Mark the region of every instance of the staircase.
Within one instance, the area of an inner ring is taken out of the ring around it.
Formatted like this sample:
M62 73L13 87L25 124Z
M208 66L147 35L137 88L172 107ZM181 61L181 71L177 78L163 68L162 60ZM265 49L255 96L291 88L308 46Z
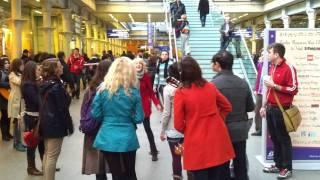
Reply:
M224 21L223 15L216 9L210 8L210 14L207 15L206 24L205 28L201 26L200 16L198 12L198 0L182 0L186 8L187 16L190 26L190 36L189 43L191 50L191 56L197 60L202 70L203 77L210 81L215 74L212 69L211 64L211 60L214 54L216 54L220 49L220 34L219 30ZM242 57L237 59L234 46L230 41L230 43L228 50L234 55L235 59L233 67L233 72L237 75L241 77L246 79L250 84L252 88L255 82L256 74L254 70L248 53L242 48ZM177 38L177 47L180 48L181 46L180 38ZM240 47L245 47L243 45Z

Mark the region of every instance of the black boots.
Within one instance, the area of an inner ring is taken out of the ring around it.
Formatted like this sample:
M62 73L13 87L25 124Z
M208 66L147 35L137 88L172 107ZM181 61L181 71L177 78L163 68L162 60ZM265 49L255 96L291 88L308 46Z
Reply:
M41 176L44 174L36 168L35 164L35 160L34 159L32 160L28 160L28 164L27 171L29 175L37 176Z
M193 174L191 172L187 171L187 180L193 180Z

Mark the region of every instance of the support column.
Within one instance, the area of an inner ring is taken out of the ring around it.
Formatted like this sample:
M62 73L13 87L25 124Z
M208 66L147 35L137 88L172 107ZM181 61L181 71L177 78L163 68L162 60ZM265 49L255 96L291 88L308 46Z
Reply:
M307 13L308 19L308 28L315 28L316 16L316 11L313 9L308 9L306 13Z
M283 22L284 28L290 28L290 16L288 16L285 9L282 10L282 14L281 18Z
M251 43L252 41L251 49L251 53L256 53L256 49L257 51L256 46L256 25L254 22L252 25L252 36Z
M52 32L54 28L51 27L51 13L52 13L50 0L42 0L41 3L43 14L43 28L42 26L43 34L43 38L44 44L43 42L44 48L44 50L48 52L49 53L53 53L52 42Z
M63 37L62 45L62 49L65 53L67 57L71 54L71 52L70 43L72 39L72 35L71 24L72 24L71 19L71 9L64 9L66 10L62 10L62 27L63 31L61 33Z
M271 22L266 15L265 17L264 15L264 21L266 29L270 29L272 27L272 23Z
M11 54L11 59L18 58L21 56L22 50L22 22L26 20L22 19L21 12L21 0L12 0L11 3L11 8L12 26L12 35Z
M100 30L100 34L102 42L102 50L107 50L106 43L106 31L104 23L102 23Z
M94 34L93 39L94 46L93 50L94 52L92 53L99 53L97 54L101 53L99 49L99 45L98 32L98 26L99 25L95 24L91 27L93 27L93 36Z
M86 51L89 57L92 57L93 54L92 49L92 36L91 38L92 28L91 30L92 25L90 21L88 20L86 23L86 38L85 36L86 42Z

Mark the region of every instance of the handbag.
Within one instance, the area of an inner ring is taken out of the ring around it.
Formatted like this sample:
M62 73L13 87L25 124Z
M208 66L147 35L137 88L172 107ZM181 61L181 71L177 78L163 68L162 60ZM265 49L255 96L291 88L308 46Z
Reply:
M273 93L276 100L277 104L280 109L281 110L284 121L286 128L287 132L295 132L298 128L301 123L302 119L301 113L300 112L297 106L292 105L289 109L285 110L284 109L279 100L277 93L274 90Z
M38 118L35 128L29 131L27 131L23 133L23 137L24 141L27 146L28 147L33 148L37 146L39 142L39 127L40 121Z
M178 155L182 156L184 151L184 148L183 144L178 143L178 145L175 145L175 147L174 151L176 155Z

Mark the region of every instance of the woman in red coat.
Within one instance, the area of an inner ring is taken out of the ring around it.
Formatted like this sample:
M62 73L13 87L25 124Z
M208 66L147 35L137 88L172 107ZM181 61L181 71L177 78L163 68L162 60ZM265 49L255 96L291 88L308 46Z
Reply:
M192 57L186 57L181 63L181 77L182 87L176 91L174 99L174 125L175 129L184 134L184 152L183 157L184 165L184 169L192 172L194 180L220 180L226 163L235 156L231 141L224 120L228 113L232 111L231 105L228 101L219 91L215 86L202 78L201 70L197 62Z
M137 75L140 91L142 102L143 109L145 118L143 122L144 128L146 132L149 142L151 151L149 152L152 156L152 161L157 161L158 159L157 155L158 151L155 144L154 137L152 130L150 126L151 105L151 100L152 100L158 110L161 111L162 109L159 100L157 99L155 94L152 88L151 82L151 78L148 73L146 64L142 58L137 58L133 60L136 65Z

